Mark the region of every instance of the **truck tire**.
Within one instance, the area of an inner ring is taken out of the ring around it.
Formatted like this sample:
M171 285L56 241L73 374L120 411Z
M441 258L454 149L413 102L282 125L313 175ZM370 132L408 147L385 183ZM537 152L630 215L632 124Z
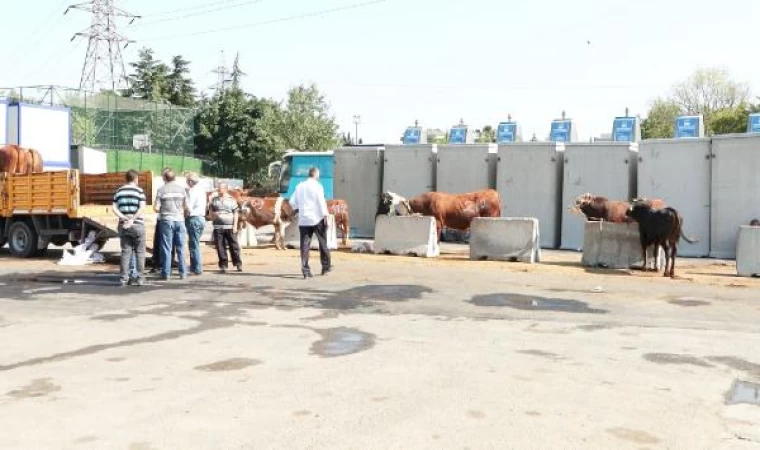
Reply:
M24 221L15 221L10 227L8 237L8 244L11 255L22 258L28 258L33 256L37 253L38 235L33 226Z

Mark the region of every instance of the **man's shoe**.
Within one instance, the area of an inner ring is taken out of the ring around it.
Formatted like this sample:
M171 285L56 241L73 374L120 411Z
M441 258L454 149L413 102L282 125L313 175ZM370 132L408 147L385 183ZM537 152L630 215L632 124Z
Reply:
M227 268L225 267L220 267L219 272L221 274L226 274L227 272Z
M242 265L237 265L236 267L236 271L239 272L243 272Z
M125 286L131 285L131 280L120 280L120 286L124 287Z
M333 271L334 267L334 266L330 265L332 266L326 267L328 268L323 268L321 274L323 276L328 274Z
M134 285L139 286L144 286L145 284L145 280L144 278L140 278L136 280L135 279Z
M303 275L304 279L313 278L313 276L311 272L303 272Z
M186 274L182 274L180 275L179 276L179 280L184 280L188 277L187 276Z
M158 279L158 281L163 281L161 282L169 281L169 277L167 276L160 276Z

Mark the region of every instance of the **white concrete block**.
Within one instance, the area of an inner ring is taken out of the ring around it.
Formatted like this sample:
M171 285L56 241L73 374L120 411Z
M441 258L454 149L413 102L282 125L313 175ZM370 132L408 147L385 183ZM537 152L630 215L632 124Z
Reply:
M540 244L539 221L534 218L475 218L471 225L470 248L470 260L477 260L487 259L491 260L512 261L531 263L540 262Z
M754 227L745 225L740 227L736 252L737 272L739 276L748 277L756 277L760 276L760 227Z
M603 267L611 269L629 269L633 267L641 268L643 264L641 256L641 249L639 229L637 223L627 223L621 224L606 222L587 221L585 224L582 261L582 266L597 267ZM661 249L659 268L664 269L664 253ZM652 267L652 249L648 249L649 267Z
M376 222L374 250L375 254L382 254L389 253L397 255L415 255L419 257L437 257L440 253L437 236L436 222L433 217L412 216L378 216Z
M251 224L247 224L245 228L241 229L238 235L238 241L241 248L254 248L258 246L258 240L256 234L256 230Z
M287 248L296 249L300 249L300 233L298 225L296 221L287 225L284 229L284 243ZM337 232L335 222L335 217L331 213L328 217L327 241L328 249L332 250L336 250L338 246ZM311 244L311 249L319 249L318 240L313 236Z

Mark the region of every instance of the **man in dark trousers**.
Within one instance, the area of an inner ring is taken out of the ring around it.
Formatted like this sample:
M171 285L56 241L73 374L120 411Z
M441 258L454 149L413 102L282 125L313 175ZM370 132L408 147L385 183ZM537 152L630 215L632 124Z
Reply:
M239 216L239 206L237 201L228 192L228 185L225 183L220 183L218 187L218 195L211 200L210 207L210 213L213 224L213 236L219 260L219 268L221 273L227 273L228 259L227 251L229 250L232 262L238 272L242 272L242 264L239 244L237 238L237 232Z
M326 237L328 225L327 219L329 212L326 202L323 187L319 182L319 170L313 166L309 171L309 178L297 186L290 200L292 208L297 211L300 236L300 244L302 271L304 278L311 278L312 274L309 265L309 256L312 238L315 233L319 244L320 260L322 268L322 276L332 271L331 259Z
M118 189L114 196L113 203L113 211L120 221L118 227L121 243L120 279L122 286L129 284L136 284L140 286L144 285L144 268L146 243L145 236L144 214L146 203L146 197L144 192L138 185L138 172L130 169L126 174L126 184ZM134 260L135 268L130 267Z

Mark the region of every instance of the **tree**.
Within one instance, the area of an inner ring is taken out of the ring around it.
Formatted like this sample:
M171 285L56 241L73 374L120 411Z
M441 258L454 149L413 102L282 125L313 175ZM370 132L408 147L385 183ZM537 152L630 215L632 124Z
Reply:
M738 107L749 99L749 88L747 84L734 81L727 70L715 68L708 69L698 69L689 78L673 87L672 100L687 114L703 114L707 123L713 113L721 109Z
M491 125L486 125L480 132L478 137L476 140L477 143L496 143L496 133L494 129Z
M162 62L154 58L154 53L152 49L146 48L142 48L138 54L138 61L129 64L133 69L133 73L129 76L130 84L130 88L123 94L128 97L138 97L147 100L158 102L162 102L168 99L168 82L169 68Z
M194 84L188 75L190 71L190 62L184 59L181 55L173 56L171 70L167 77L168 101L174 105L186 107L191 107L195 105L195 91Z
M678 116L681 115L681 108L672 101L659 98L654 101L647 117L643 120L641 125L642 139L671 138L674 136L675 126L675 122Z
M233 65L231 74L232 84L232 88L240 89L241 84L240 83L243 76L246 76L246 73L242 71L240 67L239 60L239 53L237 53Z
M329 106L316 86L312 84L307 87L301 85L288 91L288 97L285 107L282 111L277 132L284 147L301 151L306 150L321 151L330 149L335 147L337 143L337 133L338 127L333 116L329 112Z
M719 109L712 114L709 126L709 135L715 135L737 133L744 133L746 130L750 112L750 107L743 103L735 107Z

